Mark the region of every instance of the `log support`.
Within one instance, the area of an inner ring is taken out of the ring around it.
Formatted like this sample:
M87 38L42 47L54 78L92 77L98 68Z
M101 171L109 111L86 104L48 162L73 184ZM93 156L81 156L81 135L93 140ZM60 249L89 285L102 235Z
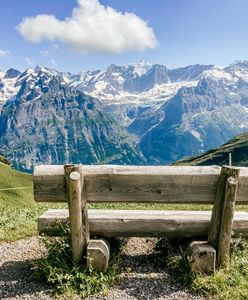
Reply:
M225 193L224 204L221 223L219 238L218 246L217 257L218 266L225 266L228 264L230 257L230 247L232 232L233 219L235 208L235 204L238 186L238 179L233 177L229 177L227 180Z
M70 225L71 244L72 250L72 259L74 264L77 265L81 263L84 255L89 238L89 230L88 219L86 198L84 197L83 188L83 177L80 173L80 167L72 165L65 165L65 172L68 194L69 219Z
M109 261L110 253L110 247L107 241L102 239L97 239L95 240L90 240L87 247L87 265L93 269L98 272L103 272L107 271Z
M227 166L223 166L218 181L215 200L212 212L210 227L209 226L208 240L209 244L215 248L217 252L217 268L221 265L226 265L229 260L230 252L230 246L234 213L235 209L235 203L237 195L238 183L240 173L240 169L235 167Z
M211 245L204 241L195 241L191 242L187 249L187 258L192 272L195 273L199 273L210 274L215 272L216 256L216 252L214 248Z
M109 238L118 237L165 237L174 238L178 237L195 239L200 238L207 239L209 224L210 226L211 211L170 211L126 210L107 210L89 209L88 214L89 218L90 232L92 237L98 236L99 237ZM38 230L40 234L53 235L57 236L61 234L61 228L68 223L69 217L69 212L65 209L50 209L38 218ZM237 237L241 235L246 238L248 238L248 213L246 212L237 211L234 215L233 229L234 235Z

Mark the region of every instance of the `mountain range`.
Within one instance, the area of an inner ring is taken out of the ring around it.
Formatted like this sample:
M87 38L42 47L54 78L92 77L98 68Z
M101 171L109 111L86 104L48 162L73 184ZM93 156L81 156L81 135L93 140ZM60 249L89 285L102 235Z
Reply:
M138 164L144 161L142 154L138 151L132 137L109 115L103 112L99 101L65 84L62 77L47 70L39 70L37 67L36 70L27 70L16 78L15 88L19 87L18 93L6 101L1 110L0 125L0 138L1 152L11 160L16 168L22 170L31 170L34 164L43 163L52 164L63 164L67 162L82 163L90 164L95 162L108 163L131 164Z
M152 65L142 60L140 63L123 66L110 65L106 70L89 71L78 74L67 73L43 67L29 68L23 72L13 69L0 73L0 150L18 169L31 170L35 163L63 163L67 162L84 163L158 164L168 164L184 157L194 156L221 145L236 135L248 130L248 61L237 61L226 67L219 67L212 65L193 65L182 68L170 69L158 64Z

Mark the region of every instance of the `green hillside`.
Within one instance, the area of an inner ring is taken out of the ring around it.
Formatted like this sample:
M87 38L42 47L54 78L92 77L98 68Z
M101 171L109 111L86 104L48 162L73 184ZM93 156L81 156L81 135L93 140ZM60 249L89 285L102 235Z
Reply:
M228 164L229 160L229 153L232 153L232 165L237 166L248 166L248 131L242 134L235 137L222 146L218 148L209 151L199 156L194 157L178 161L172 165L224 165Z
M33 195L32 176L26 173L19 172L11 168L8 161L3 157L1 157L0 168L0 242L7 241L11 241L31 236L37 235L37 217L48 208L43 204L36 204L33 199Z
M33 205L33 195L32 176L26 173L20 172L13 169L7 164L2 162L6 160L1 156L0 169L0 208L5 207L21 207Z

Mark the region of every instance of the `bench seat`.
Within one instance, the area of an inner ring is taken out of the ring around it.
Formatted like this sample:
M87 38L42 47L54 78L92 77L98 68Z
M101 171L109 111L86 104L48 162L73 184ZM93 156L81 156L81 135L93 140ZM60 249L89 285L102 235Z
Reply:
M88 212L90 232L91 237L97 236L109 238L112 237L182 237L186 238L203 237L207 237L212 211L197 211L151 210L107 210L89 209ZM61 230L61 225L68 223L69 215L68 209L50 209L38 218L38 230L40 234L54 235L58 235ZM234 214L233 229L234 235L241 235L248 237L248 213L246 212L239 211Z

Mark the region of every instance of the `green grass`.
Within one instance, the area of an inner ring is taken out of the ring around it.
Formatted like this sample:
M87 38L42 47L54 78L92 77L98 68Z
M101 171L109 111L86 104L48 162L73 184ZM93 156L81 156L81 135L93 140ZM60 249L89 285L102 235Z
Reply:
M192 274L189 267L186 257L186 252L181 248L175 252L175 249L168 255L167 260L173 277L175 281L186 286L193 292L195 292L210 299L229 300L243 300L248 299L248 242L243 240L242 240L232 245L231 257L229 265L225 268L221 268L212 275L198 274Z
M17 207L19 208L9 206L10 205L6 206L1 208L0 213L0 242L9 241L13 241L31 236L37 235L37 217L45 211L47 207L36 205L24 207Z
M7 206L18 207L28 206L32 205L33 201L33 191L32 176L29 174L21 172L14 170L9 166L0 162L0 210Z
M37 219L43 212L52 207L52 205L35 203L33 196L33 184L32 175L25 173L16 171L6 164L0 163L0 242L9 241L14 241L23 238L36 235L38 234L37 229ZM20 188L22 189L15 189Z
M119 257L121 243L117 241L111 243L111 255L108 270L103 273L99 273L86 266L86 264L82 264L79 266L74 266L71 259L71 252L68 234L66 234L61 238L45 242L48 249L48 255L36 262L34 267L36 276L36 279L44 281L51 285L54 293L57 296L63 295L64 296L71 297L74 295L79 295L83 298L93 294L100 293L103 295L107 294L110 286L115 282L118 269Z

